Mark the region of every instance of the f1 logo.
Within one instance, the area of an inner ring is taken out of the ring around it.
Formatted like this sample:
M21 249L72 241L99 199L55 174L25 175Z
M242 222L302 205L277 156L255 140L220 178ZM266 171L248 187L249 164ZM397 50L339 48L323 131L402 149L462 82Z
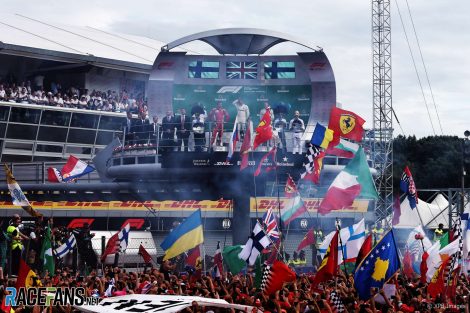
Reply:
M216 92L219 93L238 93L242 88L242 86L223 86Z
M90 227L94 220L93 218L79 218L71 220L67 227L69 229L79 228L83 228L84 226L84 224L88 224Z
M121 228L123 228L127 225L125 224L129 224L131 228L140 229L143 227L144 223L144 219L128 219L122 224Z

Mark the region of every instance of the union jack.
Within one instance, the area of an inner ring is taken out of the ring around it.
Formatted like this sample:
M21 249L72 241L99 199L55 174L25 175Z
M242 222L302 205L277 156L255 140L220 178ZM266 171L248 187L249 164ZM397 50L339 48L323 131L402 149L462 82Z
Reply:
M266 228L266 234L270 237L271 241L275 242L279 240L280 236L279 227L278 229L277 219L276 215L270 207L264 214L263 217L263 222Z
M257 62L227 62L226 67L226 78L229 79L257 79L257 69L258 65Z

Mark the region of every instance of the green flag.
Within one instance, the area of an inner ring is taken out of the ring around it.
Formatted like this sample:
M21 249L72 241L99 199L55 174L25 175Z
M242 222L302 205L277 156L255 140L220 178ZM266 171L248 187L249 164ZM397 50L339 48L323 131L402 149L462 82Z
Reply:
M241 251L243 246L239 245L234 245L236 246L225 246L222 253L224 262L227 264L229 270L233 275L237 274L246 266L246 262L238 257L238 255Z
M448 232L446 233L439 238L440 244L441 249L449 244L449 234Z
M42 261L43 259L43 269L48 271L50 275L54 275L55 273L55 265L54 258L52 253L51 236L51 231L50 227L47 227L46 229L42 247L40 257Z
M263 254L262 254L256 259L255 264L255 269L254 286L259 289L261 286L262 279L263 275L263 268L264 258L262 258Z

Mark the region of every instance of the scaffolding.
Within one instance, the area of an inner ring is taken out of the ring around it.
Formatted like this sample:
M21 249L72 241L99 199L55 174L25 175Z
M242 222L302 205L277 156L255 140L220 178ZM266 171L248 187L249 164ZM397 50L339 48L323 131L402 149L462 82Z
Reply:
M393 195L393 152L392 147L393 131L392 120L393 116L392 99L391 52L391 27L390 4L390 0L372 0L372 39L373 61L373 129L369 133L372 149L371 153L373 164L378 174L376 180L376 184L379 195L375 210L377 223L383 220L387 222L384 226L388 228L390 224L388 220L392 213Z

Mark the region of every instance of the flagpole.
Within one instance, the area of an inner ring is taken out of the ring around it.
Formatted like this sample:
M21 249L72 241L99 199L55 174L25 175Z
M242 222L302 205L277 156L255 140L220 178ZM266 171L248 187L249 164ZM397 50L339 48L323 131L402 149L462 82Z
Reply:
M341 236L341 226L339 222L338 218L336 218L336 227L338 231L339 240L340 244L343 261L344 273L345 271L346 277L348 277L348 274L345 262L344 253L343 244ZM349 284L348 281L345 283Z
M278 205L279 223L278 227L279 227L280 238L280 243L278 253L280 253L281 259L284 260L283 247L283 239L284 239L282 227L283 222L281 218L281 206L280 199L279 182L277 164L277 150L274 156L275 168L275 174L277 189L277 199Z

